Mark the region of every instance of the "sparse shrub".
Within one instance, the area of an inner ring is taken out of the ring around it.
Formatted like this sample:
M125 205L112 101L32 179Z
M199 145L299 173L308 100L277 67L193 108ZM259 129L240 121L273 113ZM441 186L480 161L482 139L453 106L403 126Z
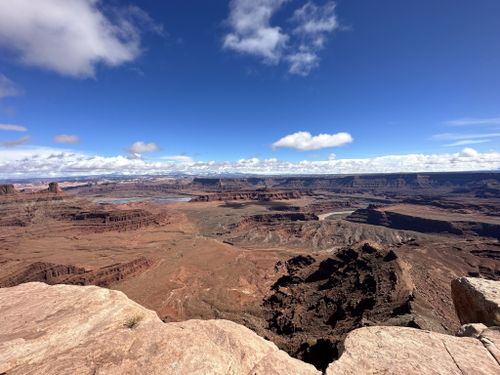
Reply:
M139 322L143 319L143 315L141 314L136 314L134 315L129 317L125 320L124 325L127 328L132 329L138 326Z

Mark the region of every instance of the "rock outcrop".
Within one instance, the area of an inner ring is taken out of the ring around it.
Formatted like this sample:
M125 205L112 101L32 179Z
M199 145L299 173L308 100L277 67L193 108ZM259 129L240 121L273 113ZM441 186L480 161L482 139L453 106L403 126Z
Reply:
M63 192L63 191L60 187L58 183L54 182L50 182L52 183L49 183L48 192L51 193L59 194Z
M473 338L462 338L426 331L400 327L366 327L351 332L344 342L341 357L330 365L326 371L326 375L383 374L389 375L404 374L424 374L491 375L500 373L500 365L481 341ZM493 329L489 334L498 335Z
M491 222L486 222L467 220L446 220L399 213L386 208L382 209L372 205L364 209L359 209L347 217L346 220L356 223L384 226L389 228L419 232L424 233L437 233L452 234L461 236L470 235L487 237L491 237L500 240L500 224Z
M290 357L270 342L261 338L248 329L235 323L222 320L201 321L195 320L178 323L163 323L155 313L129 300L123 293L93 286L81 287L64 285L50 286L39 283L30 283L0 290L0 373L14 375L31 373L36 374L190 374L277 374L320 375L313 367Z
M12 195L17 193L16 189L15 189L14 185L10 184L3 184L1 185L0 186L0 195Z
M452 289L452 295L457 314L462 324L471 323L482 323L488 326L500 326L500 291L499 282L484 279L474 278L461 278L453 280L451 285Z
M193 187L206 191L213 190L235 190L256 188L291 189L301 190L306 189L320 190L336 192L389 192L399 194L405 191L417 191L424 192L432 189L441 191L444 193L459 190L475 193L479 188L482 193L484 185L498 195L498 187L500 180L500 174L494 172L488 173L474 173L413 173L361 175L329 176L264 177L238 178L195 178L192 183Z
M298 256L287 261L284 265L286 271L272 287L273 291L264 302L270 332L266 334L281 348L291 354L324 370L338 355L338 346L350 331L368 325L396 325L420 328L427 323L416 314L413 308L414 298L411 287L395 253L391 251L386 251L365 243L364 245L340 250L335 256L317 259L311 256Z
M11 287L20 284L30 282L43 282L51 285L58 284L83 285L94 285L107 287L121 280L136 276L152 267L156 262L145 257L140 257L129 262L114 264L93 270L87 270L83 268L72 265L57 264L42 262L36 262L18 270L6 277L0 279L0 287Z
M123 293L94 286L47 285L40 283L29 283L10 288L0 288L0 374L16 375L25 374L168 374L182 375L193 374L275 375L280 374L321 375L314 367L291 357L247 328L227 320L192 320L176 323L163 323L155 313L128 299ZM325 375L386 374L430 374L485 375L500 373L500 328L475 325L471 337L456 337L413 328L376 326L360 328L350 332L339 348L340 358L328 365ZM290 269L311 263L311 258L303 257L288 265ZM500 291L500 282L492 286Z
M193 202L225 201L241 200L264 201L286 200L293 199L299 199L304 195L308 195L310 192L286 191L277 191L256 190L252 191L245 191L223 192L201 195L196 197L191 200Z
M62 215L62 219L68 220L81 229L94 232L121 231L137 230L145 227L164 224L168 221L168 215L164 212L156 213L152 213L142 209L121 209L117 210L108 208L104 209L96 208L97 209L86 211L66 212Z
M147 227L152 227L166 224L169 220L169 214L164 210L154 210L139 208L117 207L113 205L102 205L68 194L62 194L59 186L55 183L46 191L34 193L2 194L3 190L12 191L7 188L0 191L0 227L14 226L19 227L26 227L36 224L46 224L48 220L55 220L61 223L67 224L70 228L92 233L117 231L121 232L137 230Z

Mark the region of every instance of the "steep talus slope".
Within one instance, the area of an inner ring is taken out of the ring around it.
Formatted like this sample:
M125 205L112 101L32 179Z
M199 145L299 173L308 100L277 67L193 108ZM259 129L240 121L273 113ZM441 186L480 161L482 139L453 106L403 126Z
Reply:
M272 287L272 292L264 301L270 338L290 354L313 364L323 370L338 354L338 345L351 330L368 325L397 325L413 327L419 327L424 324L422 317L414 314L413 305L414 298L411 283L399 262L396 254L365 243L361 246L343 249L333 256L324 257L300 256L290 259L283 265L284 273Z
M408 232L395 230L378 226L359 225L343 220L329 220L319 221L317 216L312 213L297 213L257 215L245 218L235 225L230 226L225 234L226 239L230 242L244 246L260 246L264 245L283 246L290 248L327 249L355 244L359 242L368 240L389 245L415 240L416 234Z
M353 214L349 215L346 219L351 222L378 225L401 230L407 230L425 233L445 233L457 235L474 235L493 238L500 239L500 223L481 222L477 221L455 220L452 219L448 220L405 214L388 210L388 209L382 210L370 205L367 209L357 209Z

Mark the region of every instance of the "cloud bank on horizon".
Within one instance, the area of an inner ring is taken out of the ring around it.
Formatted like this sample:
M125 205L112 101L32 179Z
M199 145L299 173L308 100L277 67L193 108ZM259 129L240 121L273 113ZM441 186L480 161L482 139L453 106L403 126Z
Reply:
M500 117L492 110L474 114L480 117L457 117L451 120L427 124L427 129L438 124L447 128L442 133L422 136L439 146L458 149L476 144L483 152L467 147L460 152L440 151L432 153L392 154L370 158L338 157L333 153L325 160L306 160L294 162L273 158L263 159L254 158L226 161L197 161L191 156L184 154L161 155L161 149L157 143L168 139L151 132L135 134L125 144L114 143L101 153L108 155L123 152L122 156L104 156L78 151L63 149L64 145L76 145L96 135L103 123L96 123L92 133L72 134L74 128L61 126L52 132L50 121L32 124L20 121L23 125L3 119L0 125L0 178L114 174L165 174L174 173L207 174L241 173L266 174L390 173L395 172L499 170L500 154L492 148L486 151L482 144L491 144L498 149ZM0 48L5 59L25 70L30 66L58 73L60 80L94 78L99 66L118 67L137 60L146 48L143 44L146 32L164 36L163 26L154 21L147 12L134 5L109 4L102 0L8 0L0 2ZM231 52L252 57L267 65L285 65L289 74L305 77L320 65L321 55L333 33L342 29L337 16L336 2L328 0L320 1L305 0L300 3L289 0L228 0L224 5L227 18L223 30L222 44L213 48L220 55ZM286 149L305 153L349 145L354 141L352 133L360 140L365 133L352 125L342 132L332 132L330 112L321 118L312 119L309 131L290 132L288 128L281 131L270 146L273 150ZM11 101L23 101L24 90L15 82L0 72L0 112L4 113L3 103ZM255 149L243 151L246 155L261 152L261 139L245 142ZM61 144L60 148L30 146L43 136L51 144ZM129 141L150 137L152 133L155 142L138 141L125 148ZM192 146L192 154L205 151ZM260 129L254 134L262 134L269 129ZM296 122L289 125L295 128L303 125ZM390 136L387 127L382 136ZM164 119L153 118L157 124ZM45 134L41 135L40 123ZM32 131L28 135L28 125Z
M299 174L352 174L420 172L469 171L489 171L500 170L500 152L491 152L481 153L471 148L466 148L457 153L389 155L369 158L355 158L338 159L333 156L327 160L291 162L279 160L275 158L267 159L252 158L235 161L194 161L191 157L183 155L162 157L155 159L131 158L124 156L116 156L106 157L53 148L36 148L21 147L11 150L0 149L0 176L4 178L61 177L115 174L115 175L155 175L186 174L195 175L226 174L294 175Z

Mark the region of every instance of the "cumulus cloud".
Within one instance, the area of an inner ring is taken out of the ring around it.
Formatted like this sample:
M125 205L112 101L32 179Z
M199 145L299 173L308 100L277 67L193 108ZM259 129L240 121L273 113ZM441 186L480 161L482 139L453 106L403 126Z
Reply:
M31 139L31 136L27 135L14 140L0 142L0 145L7 148L14 147L21 145L27 142Z
M469 158L475 158L479 156L479 152L472 148L468 148L466 147L460 152L459 156Z
M321 6L309 1L301 7L294 10L290 19L281 26L271 24L272 16L286 5L290 0L231 0L230 5L230 13L227 21L231 29L224 39L224 48L233 50L240 53L254 55L262 58L265 63L278 63L283 60L289 64L289 73L306 76L320 63L319 53L324 47L329 34L339 28L335 12L335 3L330 1Z
M42 177L117 174L128 175L151 174L163 175L174 174L206 175L211 174L235 174L239 173L288 175L307 174L347 174L413 172L424 172L500 170L500 152L481 153L468 147L458 153L387 155L369 158L347 159L334 158L329 160L292 162L273 159L265 159L253 158L234 161L198 161L191 163L180 163L173 161L155 161L140 159L132 159L122 156L106 157L50 148L28 148L24 146L12 149L0 149L0 178Z
M8 131L25 132L27 131L27 128L25 126L13 124L0 124L0 130Z
M54 142L59 143L72 144L76 144L80 143L80 137L79 137L75 135L67 135L61 134L63 135L56 135L54 138Z
M22 0L0 1L0 46L12 52L16 59L24 64L48 69L67 76L90 77L95 75L96 65L117 66L135 59L141 54L141 35L144 30L160 32L161 26L156 25L148 15L140 9L132 6L117 8L105 7L104 2L100 0L46 0L42 1Z
M500 117L497 117L493 118L466 118L451 120L446 122L447 125L454 126L461 126L482 125L500 125Z
M22 94L22 90L11 80L4 75L0 73L0 99L7 97L13 97L18 96Z
M353 140L352 136L348 133L344 132L333 134L320 134L316 136L312 136L312 133L301 131L285 136L272 144L273 149L282 148L293 148L302 151L317 150L325 148L339 147L352 142Z
M137 156L141 154L155 152L155 151L159 151L161 149L154 143L146 143L142 141L140 141L133 143L127 150L128 152Z
M280 27L270 25L271 17L288 0L232 0L230 3L230 13L228 22L233 30L224 37L224 47L242 53L250 54L262 57L267 63L275 63L280 60L282 52L288 39L287 35L283 33Z

